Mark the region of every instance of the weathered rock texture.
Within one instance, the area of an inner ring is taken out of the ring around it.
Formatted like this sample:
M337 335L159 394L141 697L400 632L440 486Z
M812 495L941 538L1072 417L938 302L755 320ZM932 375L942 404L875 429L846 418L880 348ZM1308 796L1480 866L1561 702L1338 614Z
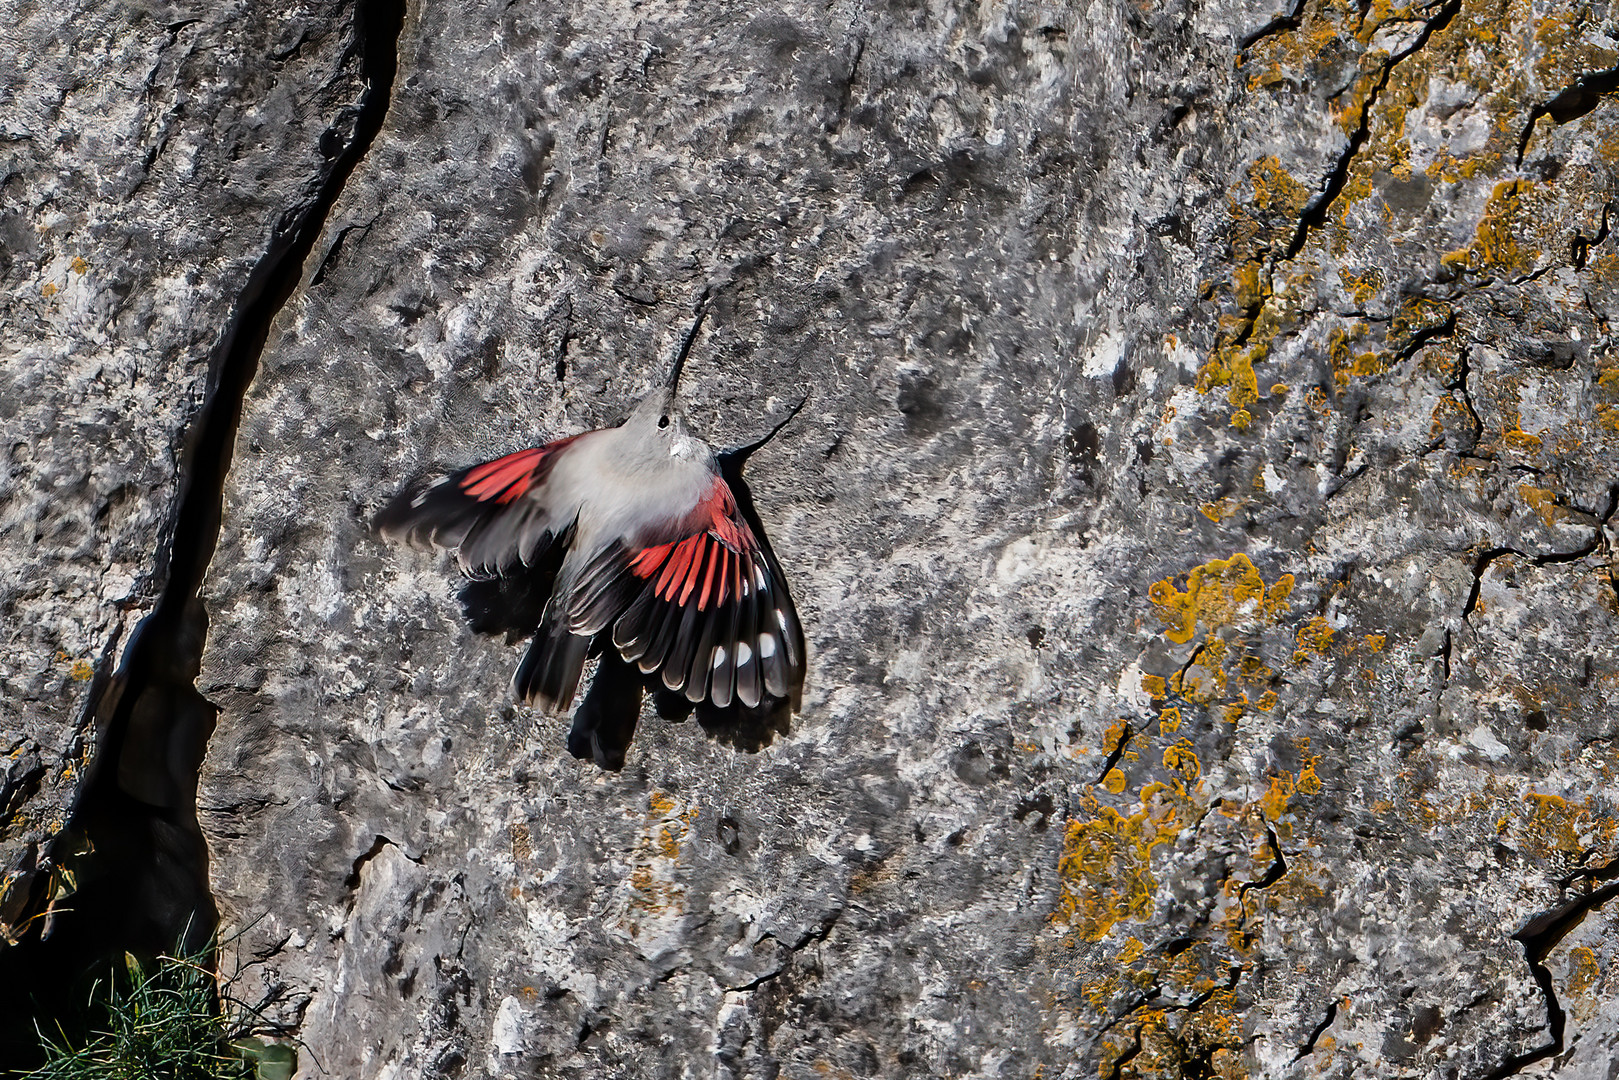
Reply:
M1304 2L1288 13L1258 3L954 6L420 4L407 12L387 121L339 201L248 392L207 599L212 623L200 689L222 709L199 796L221 903L246 967L235 991L305 1042L305 1076L1506 1076L1549 1061L1563 1077L1607 1077L1618 1047L1616 723L1603 698L1619 674L1611 523L1619 497L1619 360L1611 347L1619 269L1608 227L1619 159L1619 32L1606 6L1453 0L1413 7ZM692 417L717 445L747 441L807 389L805 414L753 460L749 476L810 635L810 687L793 733L751 756L650 717L618 776L564 756L565 722L510 705L504 687L519 648L461 628L449 561L379 545L365 522L410 477L607 422L658 373L704 287L717 301L688 373ZM69 565L45 511L21 556ZM95 591L116 574L81 567L84 621L115 618ZM35 605L59 605L74 576L41 561ZM271 63L267 47L232 99L251 109ZM161 289L140 279L124 301L167 311ZM54 264L37 253L9 271L27 283ZM82 467L35 437L31 461ZM33 433L69 430L19 412L6 422ZM313 147L282 128L286 169ZM198 309L183 324L206 341L220 328ZM165 219L136 201L117 211L146 226ZM109 356L141 336L109 323ZM207 288L229 296L228 265L208 270ZM224 235L252 252L247 214ZM44 501L53 480L8 481Z
M0 427L5 465L0 475L0 883L0 928L18 909L47 843L61 828L89 752L92 696L100 696L119 650L165 588L190 422L218 379L222 346L277 233L311 201L360 89L345 48L344 13L317 5L284 5L268 16L251 4L215 4L196 10L155 2L134 6L6 5L0 14L0 327Z

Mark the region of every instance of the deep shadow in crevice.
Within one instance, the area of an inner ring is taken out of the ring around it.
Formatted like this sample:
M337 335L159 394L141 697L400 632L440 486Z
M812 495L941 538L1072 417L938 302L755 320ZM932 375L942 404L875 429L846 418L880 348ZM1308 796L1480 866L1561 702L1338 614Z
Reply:
M357 60L365 87L357 106L345 110L321 136L320 146L337 146L310 200L283 213L273 228L265 253L250 273L225 332L208 358L208 389L181 456L179 495L165 545L155 554L153 576L164 585L157 604L132 635L120 668L91 700L98 745L65 827L45 852L32 879L21 941L0 951L0 1068L29 1067L38 1060L36 1024L49 1031L60 1022L71 1036L91 981L126 951L145 958L178 948L194 955L210 941L218 916L208 885L208 851L195 815L198 772L218 711L195 689L208 625L199 592L219 539L225 486L243 405L275 318L298 287L309 255L345 185L381 130L387 115L405 12L403 0L356 0L352 39L339 65Z

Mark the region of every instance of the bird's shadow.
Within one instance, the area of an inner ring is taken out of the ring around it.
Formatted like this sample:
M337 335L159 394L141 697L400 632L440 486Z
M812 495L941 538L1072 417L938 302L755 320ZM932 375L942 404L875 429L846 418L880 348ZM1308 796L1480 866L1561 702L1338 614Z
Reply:
M692 703L681 693L668 690L656 673L647 675L620 657L604 631L593 640L590 655L599 659L590 687L575 712L568 743L569 753L613 772L622 768L639 720L643 697L650 692L656 714L667 721L682 722L694 715L707 735L740 751L754 754L790 732L791 715L799 706L798 699L768 698L752 709L734 701L723 709L708 701ZM566 545L557 543L546 560L499 575L468 578L457 593L468 627L478 634L503 637L510 645L531 636L542 622ZM753 532L776 579L785 583L742 471L748 457L769 442L804 406L801 399L783 420L757 442L717 454L720 470L736 500L738 510ZM798 641L799 655L803 655L804 642Z

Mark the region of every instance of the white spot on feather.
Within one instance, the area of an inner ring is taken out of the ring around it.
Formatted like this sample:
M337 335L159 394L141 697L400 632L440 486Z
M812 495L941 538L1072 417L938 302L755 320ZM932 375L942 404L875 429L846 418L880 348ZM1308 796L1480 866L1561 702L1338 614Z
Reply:
M769 634L761 634L758 640L758 651L761 658L768 659L774 656L776 652L776 646L774 637Z
M738 642L736 647L737 649L737 664L739 667L744 666L749 663L752 658L753 653L747 642Z
M726 649L722 646L718 646L714 650L711 667L716 670L724 663L728 654Z

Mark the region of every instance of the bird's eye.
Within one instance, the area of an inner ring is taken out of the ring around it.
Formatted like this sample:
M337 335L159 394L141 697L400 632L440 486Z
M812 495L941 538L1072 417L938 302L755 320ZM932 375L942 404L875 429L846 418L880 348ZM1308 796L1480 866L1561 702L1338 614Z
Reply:
M667 428L669 424L669 418L666 414L659 418L658 425L659 428Z

